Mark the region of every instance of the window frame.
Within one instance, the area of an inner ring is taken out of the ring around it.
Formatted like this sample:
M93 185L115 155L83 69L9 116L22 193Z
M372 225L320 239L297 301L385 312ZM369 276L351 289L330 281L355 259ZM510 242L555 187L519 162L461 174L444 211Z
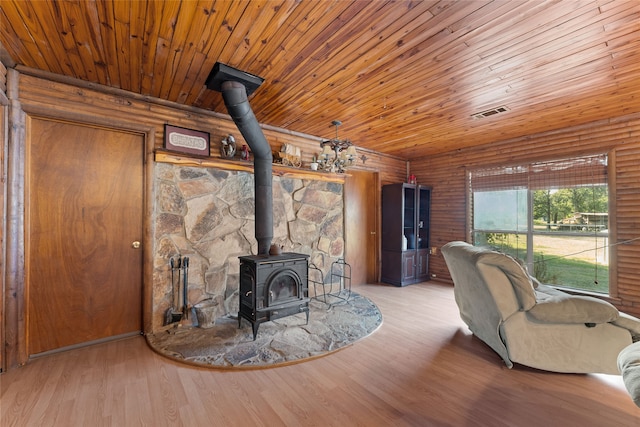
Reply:
M546 163L559 162L591 157L605 156L606 161L605 170L605 183L608 193L608 231L607 235L608 241L608 293L596 292L578 288L558 287L562 290L577 294L594 295L602 297L618 298L615 241L611 239L616 235L615 214L615 156L615 151L609 151L551 158L552 159L523 161L515 165L480 166L466 169L466 177L467 227L467 242L475 243L475 233L502 233L514 235L526 236L526 252L524 261L529 271L533 271L534 259L533 260L534 249L533 242L534 236L576 236L576 232L560 231L540 231L534 229L533 195L535 191L543 188L531 188L528 182L525 188L527 196L526 217L527 223L526 230L522 230L518 227L512 230L474 228L474 188L472 184L472 176L475 172L503 168L517 169L540 163Z

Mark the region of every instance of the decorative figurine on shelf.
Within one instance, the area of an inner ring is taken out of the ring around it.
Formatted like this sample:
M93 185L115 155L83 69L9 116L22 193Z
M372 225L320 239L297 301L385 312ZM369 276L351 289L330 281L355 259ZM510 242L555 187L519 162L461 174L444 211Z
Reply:
M247 146L248 145L243 145L241 151L240 155L242 160L249 160L249 150Z
M235 138L230 134L221 141L220 153L222 158L233 158L236 153L236 145Z
M409 177L409 184L417 184L417 180L415 175L411 174Z
M280 151L281 152L276 153L280 163L286 166L301 167L302 163L301 156L301 152L300 148L292 144L283 144Z

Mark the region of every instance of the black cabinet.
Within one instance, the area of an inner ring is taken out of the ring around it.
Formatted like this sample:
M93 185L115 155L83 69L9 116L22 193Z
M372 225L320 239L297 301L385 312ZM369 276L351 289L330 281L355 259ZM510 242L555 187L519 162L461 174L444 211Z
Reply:
M428 269L429 253L429 224L431 187L402 183L382 186L382 270L381 281L401 287L429 279Z

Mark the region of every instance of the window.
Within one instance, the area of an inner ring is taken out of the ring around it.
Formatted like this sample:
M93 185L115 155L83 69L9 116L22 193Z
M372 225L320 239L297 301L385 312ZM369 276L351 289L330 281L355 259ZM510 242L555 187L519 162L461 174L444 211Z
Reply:
M468 175L470 188L471 228L474 245L491 247L521 259L527 266L529 272L543 283L600 293L609 293L608 213L607 156L603 154L576 158L470 171Z

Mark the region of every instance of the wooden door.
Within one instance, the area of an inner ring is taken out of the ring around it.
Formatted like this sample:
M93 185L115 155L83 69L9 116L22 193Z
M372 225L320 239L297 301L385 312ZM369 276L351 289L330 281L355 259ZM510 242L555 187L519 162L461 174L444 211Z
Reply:
M133 332L141 331L142 249L133 247L142 239L144 137L139 134L33 118L30 127L31 142L28 150L27 215L27 261L27 351L29 355Z
M379 249L378 220L380 210L379 195L379 175L374 172L350 170L344 186L345 200L345 259L352 267L352 284L373 283L378 282Z

